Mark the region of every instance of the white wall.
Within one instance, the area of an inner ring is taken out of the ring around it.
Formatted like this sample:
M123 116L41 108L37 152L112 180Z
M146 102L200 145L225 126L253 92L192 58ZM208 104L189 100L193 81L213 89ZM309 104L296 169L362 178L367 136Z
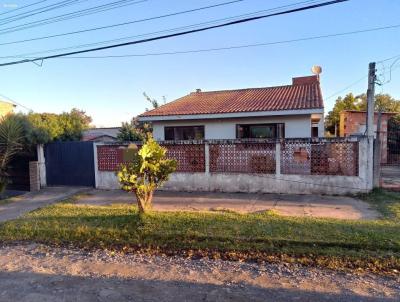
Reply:
M285 123L285 138L302 138L311 136L311 115L296 115L294 116L284 116L262 117L243 118L225 119L196 120L178 121L171 121L153 122L153 135L156 140L164 140L164 126L176 126L205 125L205 139L236 139L236 124L249 124L272 123Z

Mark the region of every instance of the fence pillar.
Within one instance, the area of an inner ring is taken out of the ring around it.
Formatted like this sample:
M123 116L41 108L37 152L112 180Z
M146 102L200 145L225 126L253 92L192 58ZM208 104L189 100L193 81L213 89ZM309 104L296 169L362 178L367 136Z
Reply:
M46 165L44 153L44 148L42 144L38 145L37 144L37 148L38 166L39 171L40 187L42 187L42 188L47 186L46 171Z
M275 158L276 170L275 174L278 176L282 175L281 174L281 142L279 141L277 142L276 143Z
M207 142L205 142L205 173L209 174L210 172L210 152L209 143Z
M93 149L94 167L94 172L95 184L95 188L98 188L98 179L99 177L98 172L99 174L98 165L98 157L97 148L97 144L95 141L93 144Z
M35 192L40 190L40 182L39 163L36 161L32 161L30 162L29 163L29 172L30 186L30 190L31 192Z

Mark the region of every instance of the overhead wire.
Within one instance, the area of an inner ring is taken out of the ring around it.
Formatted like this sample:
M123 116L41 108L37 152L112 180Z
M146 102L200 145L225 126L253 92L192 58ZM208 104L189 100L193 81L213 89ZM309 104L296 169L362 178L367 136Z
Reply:
M20 13L19 14L0 19L0 25L2 25L10 23L28 18L33 16L51 11L57 9L67 7L71 5L74 5L79 3L89 1L87 0L64 0L59 2L55 3L26 12Z
M0 66L5 66L50 59L60 57L103 50L132 45L150 42L153 41L171 38L209 30L253 21L275 16L289 14L302 11L307 10L318 8L325 6L336 4L343 2L350 1L348 0L334 0L316 4L310 5L292 9L264 15L240 19L229 22L185 31L181 32L164 35L145 39L110 45L94 48L64 53L53 55L46 56L33 59L27 59L5 63L0 64ZM30 55L39 53L37 51L36 53L24 54L23 55L9 56L16 58ZM48 52L52 52L55 50L45 51Z
M35 27L54 23L94 14L110 10L127 6L142 3L150 0L119 0L113 2L101 5L79 10L65 14L60 15L40 20L35 21L6 28L0 29L0 34L6 34L28 29Z
M94 59L117 58L136 57L157 56L170 55L183 54L196 53L211 52L240 49L266 46L283 44L299 42L327 38L343 36L376 31L389 29L397 27L400 27L400 24L395 26L389 26L372 28L347 32L313 36L301 38L292 39L275 41L258 43L251 44L235 45L231 46L210 48L200 49L184 50L180 51L158 52L153 53L133 54L111 55L89 56L72 56L60 57L66 59ZM0 56L0 59L9 58L11 56L6 56L4 57ZM36 58L34 57L29 57L25 56L22 58Z
M229 1L207 6L200 7L193 9L186 10L168 14L160 15L158 16L141 19L120 23L104 26L90 28L76 31L68 32L57 34L38 37L20 40L7 42L3 43L0 43L0 46L5 45L16 44L28 42L41 40L71 35L78 34L95 31L104 29L108 29L138 23L148 21L165 18L183 14L214 8L227 5L233 4L239 2L246 1L244 0L235 0L233 1Z

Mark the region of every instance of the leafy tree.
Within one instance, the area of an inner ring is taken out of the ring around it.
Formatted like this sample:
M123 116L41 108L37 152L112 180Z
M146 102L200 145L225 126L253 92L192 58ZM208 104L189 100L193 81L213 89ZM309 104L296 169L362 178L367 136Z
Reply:
M132 145L127 148L124 153L124 158L125 160L129 159L128 163L121 165L117 175L119 181L121 185L121 189L135 194L138 204L139 212L144 213L151 209L153 196L156 189L160 187L169 179L169 175L176 170L176 160L166 159L166 149L162 147L149 135L141 149L139 151L136 145Z
M366 111L367 105L366 94L362 94L356 97L351 93L345 96L344 98L340 97L337 99L333 108L327 115L325 118L325 128L329 133L334 134L335 132L335 128L339 129L340 112L344 110L355 110ZM400 101L395 99L387 94L377 94L375 97L375 111L392 112L400 112Z
M143 123L138 121L137 118L133 118L130 122L123 122L119 131L117 138L119 141L126 142L144 141L148 134L152 132L152 129L151 124L147 123Z
M92 118L85 113L84 111L73 108L69 113L65 113L65 112L58 116L59 123L62 129L62 134L56 139L63 141L70 141L81 140L83 133L83 131L88 129L91 122L92 122Z
M28 149L38 144L44 144L53 141L65 141L80 140L84 130L88 129L91 122L91 117L85 114L85 112L77 109L73 109L68 113L57 114L51 113L35 113L31 112L26 115L22 114L18 114L14 115L14 118L19 120L22 126L24 135L23 143Z
M1 118L0 121L0 193L3 193L8 183L9 183L7 170L9 163L14 156L22 149L23 133L23 126L20 120L13 115L8 115Z

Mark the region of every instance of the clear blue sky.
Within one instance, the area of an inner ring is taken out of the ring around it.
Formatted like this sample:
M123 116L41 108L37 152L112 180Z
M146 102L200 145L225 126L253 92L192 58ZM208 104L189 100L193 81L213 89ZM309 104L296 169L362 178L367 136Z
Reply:
M0 69L0 93L12 98L37 112L61 112L76 107L84 110L93 117L95 126L117 126L145 110L149 105L142 96L143 91L160 100L164 95L169 102L196 89L213 90L269 86L290 84L293 76L309 75L311 66L317 64L322 66L323 70L321 77L323 93L325 98L342 89L367 74L368 63L400 54L400 28L377 32L262 47L192 54L87 60L77 59L58 59L45 61L40 68L31 63L5 67ZM91 55L112 55L178 51L269 42L357 30L400 23L400 0L352 0L341 4L293 14L271 18L171 39L94 53ZM130 36L232 16L299 2L301 0L246 0L235 4L179 16L90 33L14 45L0 46L1 56L14 55ZM144 18L224 2L228 0L149 0L147 2L93 15L9 34L0 35L0 43ZM87 0L82 3L26 19L26 22L109 2L104 0ZM389 93L400 100L400 68L393 70L392 81L381 88L377 86L377 92ZM9 5L22 6L36 1L11 0L0 4L0 13L10 10ZM352 91L356 93L365 92L367 84L365 80L340 94ZM332 108L335 97L325 100L326 112ZM21 24L23 20L5 25L0 24L0 28ZM61 0L50 0L38 6L54 3ZM1 19L12 14L0 15ZM387 69L391 61L385 63ZM4 62L11 59L0 59Z

